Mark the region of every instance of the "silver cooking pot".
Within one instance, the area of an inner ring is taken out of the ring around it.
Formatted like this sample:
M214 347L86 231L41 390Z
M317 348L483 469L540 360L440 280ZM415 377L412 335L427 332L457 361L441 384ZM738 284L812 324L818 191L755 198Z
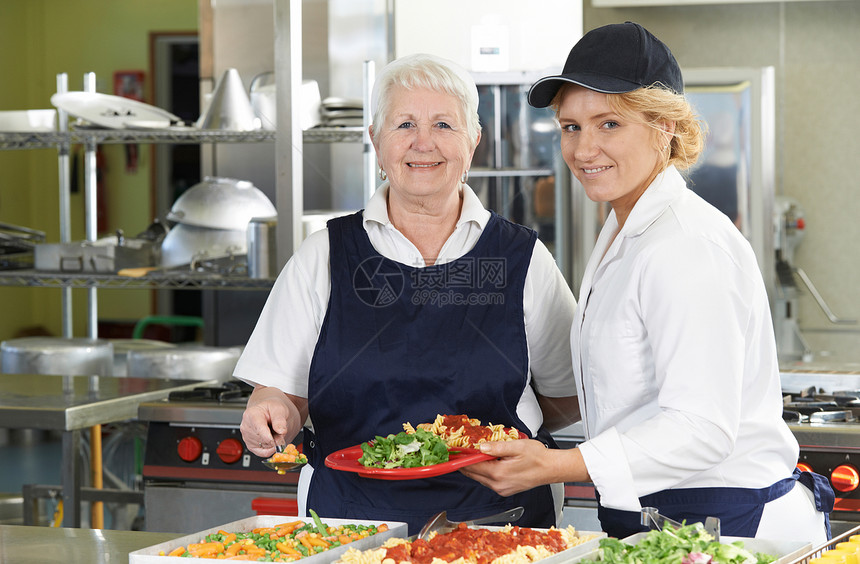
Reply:
M161 260L162 266L169 267L190 264L193 259L210 258L232 255L241 255L247 253L247 237L245 229L239 230L217 229L180 224L176 224L166 235L161 246Z
M275 207L265 194L250 182L231 178L206 176L202 182L194 185L179 196L166 216L168 220L192 226L225 230L240 230L244 233L251 218L278 215Z
M170 349L128 351L128 377L192 380L213 380L224 381L230 379L244 347L215 347L199 345L181 345Z
M142 351L172 349L178 345L164 341L145 339L110 339L114 350L112 375L116 377L124 377L128 375L128 353L134 351Z
M106 340L79 338L39 337L27 337L3 341L0 345L0 353L2 353L2 372L13 374L83 375L111 376L113 369L113 344Z

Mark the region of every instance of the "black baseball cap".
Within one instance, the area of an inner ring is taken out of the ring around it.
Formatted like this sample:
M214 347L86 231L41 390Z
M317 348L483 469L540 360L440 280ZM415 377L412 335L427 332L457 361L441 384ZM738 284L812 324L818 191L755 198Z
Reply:
M679 66L668 47L639 24L628 21L622 24L612 24L593 29L584 35L571 50L561 74L542 78L531 87L528 94L529 104L537 108L548 107L563 83L574 83L602 93L624 93L654 84L678 93L683 93L683 80Z

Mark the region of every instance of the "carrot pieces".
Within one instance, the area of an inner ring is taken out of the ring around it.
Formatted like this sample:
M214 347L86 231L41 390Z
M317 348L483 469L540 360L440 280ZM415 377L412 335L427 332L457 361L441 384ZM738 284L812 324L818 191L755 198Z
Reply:
M347 525L329 526L322 522L316 514L311 512L314 517L313 521L296 520L280 523L274 526L258 527L248 532L233 532L222 530L207 536L197 543L189 543L187 547L181 546L171 551L167 556L171 556L248 561L264 560L278 562L291 562L388 530L388 526Z

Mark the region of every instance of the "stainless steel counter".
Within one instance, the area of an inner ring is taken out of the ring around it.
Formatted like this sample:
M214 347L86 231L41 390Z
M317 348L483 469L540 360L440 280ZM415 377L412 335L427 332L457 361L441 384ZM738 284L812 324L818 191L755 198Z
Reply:
M172 392L216 383L212 381L83 376L0 374L0 427L13 428L54 430L63 432L62 457L62 478L64 513L63 525L67 527L79 527L81 523L80 500L81 478L79 469L80 431L101 424L136 419L139 403L165 398Z
M139 403L165 398L170 392L207 385L211 382L196 380L174 380L139 378L120 378L112 377L0 374L0 427L41 429L65 431L85 429L93 425L133 419L137 417Z
M55 563L72 564L108 564L127 563L130 552L172 540L183 535L170 533L160 533L133 531L116 531L100 529L87 529L0 525L0 562L19 564L51 564Z

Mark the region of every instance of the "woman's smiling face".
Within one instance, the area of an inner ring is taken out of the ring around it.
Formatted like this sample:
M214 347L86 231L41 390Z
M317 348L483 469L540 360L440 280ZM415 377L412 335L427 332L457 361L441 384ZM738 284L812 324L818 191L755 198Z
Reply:
M390 106L383 123L373 126L381 128L374 143L380 165L387 175L392 189L420 197L432 195L441 191L458 190L463 173L469 168L476 144L471 144L464 119L462 106L458 98L447 93L423 88L408 89L396 86L390 94Z
M657 174L660 154L655 147L655 131L648 125L622 117L610 107L606 94L571 84L565 91L558 109L558 117L561 128L561 147L563 158L575 176L582 184L588 197L595 202L610 202L622 224L635 204Z

